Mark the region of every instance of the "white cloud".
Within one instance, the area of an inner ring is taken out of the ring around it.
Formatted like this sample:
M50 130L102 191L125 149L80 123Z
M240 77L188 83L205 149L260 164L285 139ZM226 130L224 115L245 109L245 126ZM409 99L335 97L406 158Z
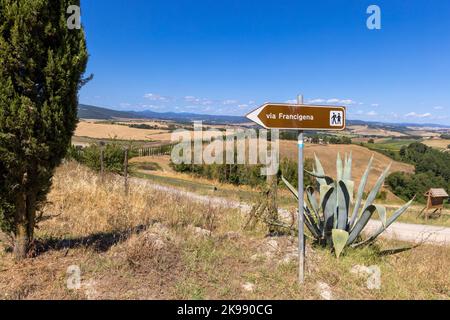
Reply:
M340 102L338 103L346 105L356 104L356 102L350 99L343 99L345 100L340 100Z
M310 103L319 103L336 104L349 105L360 104L360 105L363 103L359 103L351 99L343 99L333 98L329 99L317 98L318 99L309 100Z
M295 99L289 99L291 100L286 100L285 103L292 104L297 104L298 101Z
M373 107L377 107L380 105L376 103L375 103L370 105Z
M239 104L238 107L241 108L246 108L250 106L247 104Z
M435 110L440 110L445 109L441 106L436 106L432 108Z
M229 105L236 104L239 102L237 100L229 99L223 101L221 102L225 105Z
M148 99L152 101L167 101L168 99L169 98L156 94L152 93L148 93L144 95L144 98Z
M368 112L367 115L368 116L375 116L378 114L376 112L372 110L373 111Z
M190 101L188 102L199 100L194 96L185 96L184 99L186 101Z
M422 118L427 118L432 116L432 114L431 113L427 113L419 114L415 112L410 112L405 115L405 117Z
M309 103L316 104L324 103L327 101L324 99L317 98L319 99L313 99L308 101Z
M213 101L208 99L203 99L201 103L202 105L207 106L212 105L213 103Z

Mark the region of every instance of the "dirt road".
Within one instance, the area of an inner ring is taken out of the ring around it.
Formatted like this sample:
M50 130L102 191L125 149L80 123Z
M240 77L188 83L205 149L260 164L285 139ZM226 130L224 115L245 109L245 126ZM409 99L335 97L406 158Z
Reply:
M417 243L424 243L436 245L450 245L450 228L425 225L395 222L384 232L379 236L388 239ZM251 211L251 205L220 197L200 195L195 193L186 191L171 187L155 184L148 180L137 178L132 178L131 182L150 188L169 193L180 195L199 202L206 203L227 208L237 208L245 212ZM370 220L364 230L365 233L371 234L379 228L382 222L375 220ZM291 217L288 211L280 208L280 215L286 217Z

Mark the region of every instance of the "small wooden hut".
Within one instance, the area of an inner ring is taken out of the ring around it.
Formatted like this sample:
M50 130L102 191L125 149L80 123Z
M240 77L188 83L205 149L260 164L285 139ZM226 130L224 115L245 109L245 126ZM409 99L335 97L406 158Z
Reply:
M424 194L427 198L427 206L420 212L425 214L425 219L428 219L429 216L434 215L440 216L444 207L444 201L449 198L449 196L445 190L441 188L432 188ZM434 211L430 213L429 212L434 209Z

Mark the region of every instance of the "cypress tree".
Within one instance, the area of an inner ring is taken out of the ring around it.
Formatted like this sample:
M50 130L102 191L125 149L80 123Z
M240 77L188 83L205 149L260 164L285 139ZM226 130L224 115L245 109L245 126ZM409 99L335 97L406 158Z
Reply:
M83 29L69 29L66 22L70 16L67 12L69 5L80 5L80 0L0 0L0 229L13 238L15 258L20 259L25 257L32 241L36 224L36 214L45 202L46 196L51 186L51 180L55 169L61 162L65 155L77 123L78 90L88 79L83 79L88 57Z

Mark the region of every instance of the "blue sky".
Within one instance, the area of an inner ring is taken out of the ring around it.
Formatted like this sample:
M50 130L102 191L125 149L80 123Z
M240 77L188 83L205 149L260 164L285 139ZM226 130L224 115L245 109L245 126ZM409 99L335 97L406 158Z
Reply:
M265 102L285 102L295 98L298 93L304 94L306 102L321 104L342 104L348 106L349 118L398 122L426 122L450 124L450 0L391 0L291 1L179 0L175 1L135 0L82 0L82 22L86 31L90 57L88 72L94 74L94 80L85 86L80 93L80 102L124 110L144 110L243 115ZM370 30L366 27L367 7L376 3L381 9L382 30Z

